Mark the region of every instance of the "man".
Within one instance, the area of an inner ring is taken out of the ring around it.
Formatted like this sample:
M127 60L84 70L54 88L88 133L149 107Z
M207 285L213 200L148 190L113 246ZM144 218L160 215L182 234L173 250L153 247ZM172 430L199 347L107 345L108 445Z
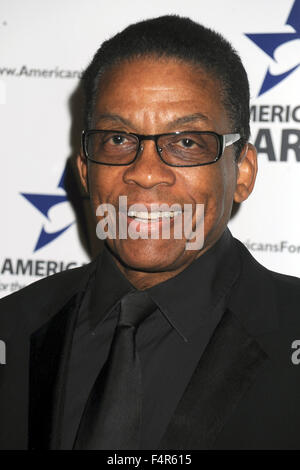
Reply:
M86 124L78 166L82 183L89 194L99 236L106 237L102 222L116 218L101 254L88 265L52 276L3 299L1 303L1 338L7 347L7 364L1 368L1 449L256 449L299 448L300 402L299 396L300 376L295 345L300 336L299 299L300 280L271 272L255 261L245 247L231 236L227 226L234 200L240 204L252 193L257 169L256 150L249 142L249 90L247 76L238 56L227 41L218 34L186 18L167 16L132 25L102 45L84 74L86 97ZM191 227L176 237L175 229L182 221L189 206ZM172 229L168 238L161 235L167 224ZM199 232L202 243L192 245ZM120 196L126 199L126 210L120 202ZM131 236L120 235L122 226ZM113 208L108 219L104 209Z

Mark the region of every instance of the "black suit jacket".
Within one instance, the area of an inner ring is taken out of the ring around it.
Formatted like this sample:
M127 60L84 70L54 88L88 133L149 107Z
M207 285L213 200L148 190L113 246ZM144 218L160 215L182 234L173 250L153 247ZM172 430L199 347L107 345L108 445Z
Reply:
M236 240L241 259L242 268L238 281L233 287L227 309L216 329L166 429L158 449L300 449L300 364L292 362L292 355L298 352L292 348L293 341L300 340L300 279L271 272L256 262L246 248ZM96 259L88 265L51 276L3 299L0 303L0 339L6 342L6 364L0 366L0 449L58 449L60 445L60 434L66 372L76 315L88 281L96 266Z

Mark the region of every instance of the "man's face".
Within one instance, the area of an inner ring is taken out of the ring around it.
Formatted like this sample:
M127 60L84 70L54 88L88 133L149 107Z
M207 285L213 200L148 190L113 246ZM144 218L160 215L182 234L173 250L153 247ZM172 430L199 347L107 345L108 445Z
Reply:
M119 196L127 196L127 204L142 203L147 207L154 203L171 205L177 203L183 208L185 203L193 206L193 227L196 223L196 204L204 204L204 245L202 250L186 250L187 239L161 239L130 239L112 239L107 241L112 250L125 266L139 271L152 272L168 272L181 270L215 243L222 233L229 219L234 195L236 189L237 167L235 162L233 145L227 147L220 160L211 165L195 167L173 167L165 165L157 153L154 141L143 141L143 149L134 163L127 166L106 166L80 160L80 169L84 181L88 180L89 191L94 215L99 204L106 203L114 205L118 216ZM93 129L110 129L141 134L155 134L179 131L213 131L220 134L233 133L232 127L221 101L219 82L207 73L191 66L171 59L165 60L146 58L124 63L107 71L102 79L94 112Z

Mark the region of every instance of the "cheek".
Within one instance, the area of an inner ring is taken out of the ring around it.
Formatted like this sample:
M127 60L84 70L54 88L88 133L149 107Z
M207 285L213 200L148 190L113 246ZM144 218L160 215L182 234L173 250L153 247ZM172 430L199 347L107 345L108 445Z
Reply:
M219 164L203 167L199 167L196 172L185 173L184 183L186 192L195 204L200 203L204 204L204 234L205 240L209 243L218 234L222 232L229 218L231 210L233 194L234 181L233 167L229 165L224 161L220 161ZM196 224L196 216L193 223Z
M224 215L225 205L225 189L224 180L222 176L221 172L215 172L213 180L211 180L211 184L206 188L206 197L204 210L205 216L205 222L204 228L206 236L220 224L222 220Z
M216 212L220 211L223 205L225 190L225 177L226 177L224 169L221 165L212 165L204 167L199 167L195 171L185 174L184 182L185 190L189 195L192 200L196 203L201 203L205 205L205 212L207 217L213 217Z
M207 211L205 220L209 230L209 228L219 228L227 225L231 212L236 182L235 184L236 177L235 168L232 158L224 158L215 169L215 173L212 178L211 182L211 186L208 192L209 195L207 201Z
M96 165L90 165L88 169L89 187L91 200L93 205L107 202L111 202L112 196L113 191L118 187L118 181L121 181L119 176L120 170L119 168L113 168L106 166Z

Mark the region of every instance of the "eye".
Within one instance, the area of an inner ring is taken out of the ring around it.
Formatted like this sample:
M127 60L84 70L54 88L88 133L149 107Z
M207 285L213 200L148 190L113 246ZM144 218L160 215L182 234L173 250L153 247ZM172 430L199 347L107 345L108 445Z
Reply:
M185 148L190 148L194 146L192 145L196 145L195 141L191 139L187 138L186 138L179 140L179 144L180 144Z
M122 135L115 135L113 136L109 139L111 143L115 145L119 145L123 144L126 140L126 137Z

